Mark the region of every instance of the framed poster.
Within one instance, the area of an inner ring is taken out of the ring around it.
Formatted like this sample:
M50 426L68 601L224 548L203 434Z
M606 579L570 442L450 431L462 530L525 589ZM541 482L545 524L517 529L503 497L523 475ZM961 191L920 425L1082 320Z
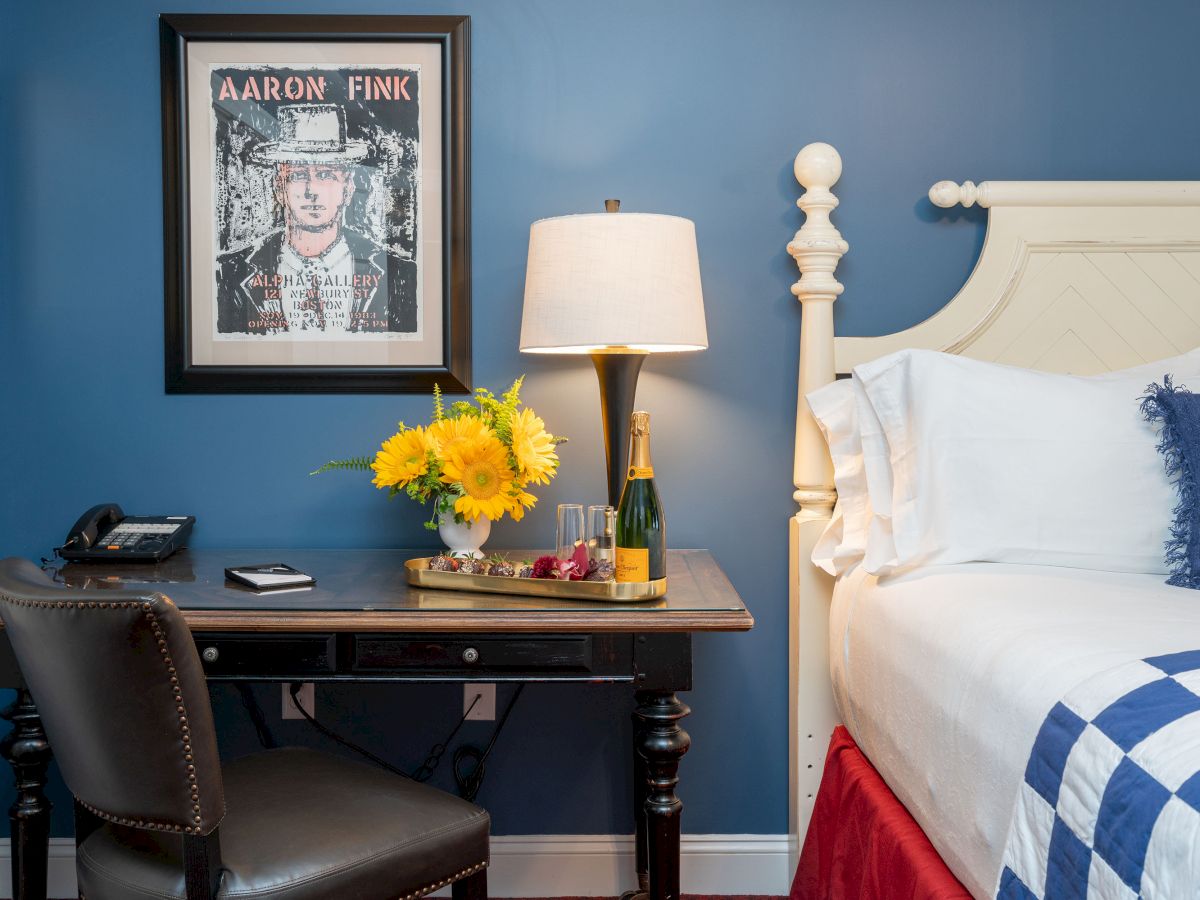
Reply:
M427 392L436 381L447 393L470 390L469 163L469 18L463 17L236 15L164 15L160 17L165 197L165 375L167 392Z

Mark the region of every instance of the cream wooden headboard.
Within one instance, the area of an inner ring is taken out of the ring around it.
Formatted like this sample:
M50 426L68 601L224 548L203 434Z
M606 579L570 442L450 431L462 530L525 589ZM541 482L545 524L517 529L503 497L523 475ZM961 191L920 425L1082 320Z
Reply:
M989 210L987 237L976 267L959 293L933 317L905 331L877 337L834 337L832 307L843 290L833 273L848 247L829 216L839 203L830 190L841 176L842 162L834 147L819 143L806 146L795 158L795 176L806 191L797 202L807 218L788 247L802 274L791 290L802 304L794 479L798 512L790 520L790 666L790 830L797 842L803 839L822 771L829 734L838 720L830 688L828 618L833 581L809 562L813 546L829 519L836 499L828 450L803 398L861 363L903 348L927 348L1042 370L1092 374L1152 361L1200 346L1200 182L938 182L928 193L938 207L979 205Z

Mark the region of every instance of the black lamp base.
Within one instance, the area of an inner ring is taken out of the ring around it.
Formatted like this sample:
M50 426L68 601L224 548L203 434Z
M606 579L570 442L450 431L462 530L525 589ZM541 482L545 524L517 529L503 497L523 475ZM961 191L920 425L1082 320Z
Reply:
M596 370L600 388L604 440L607 468L609 505L617 507L625 482L628 463L630 418L633 413L638 376L647 353L591 353L591 358Z

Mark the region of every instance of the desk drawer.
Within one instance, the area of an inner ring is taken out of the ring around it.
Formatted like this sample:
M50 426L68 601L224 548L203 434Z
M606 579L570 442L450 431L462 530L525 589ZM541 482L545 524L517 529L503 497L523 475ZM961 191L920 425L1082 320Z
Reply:
M336 642L333 634L195 634L194 639L207 676L212 677L276 677L281 673L291 673L287 676L300 681L306 675L317 677L334 673L336 669Z
M591 672L593 665L592 635L537 636L528 638L511 636L503 638L465 635L404 637L362 635L355 638L354 669L360 672L387 670L452 672L477 671L509 672L532 670L551 672Z

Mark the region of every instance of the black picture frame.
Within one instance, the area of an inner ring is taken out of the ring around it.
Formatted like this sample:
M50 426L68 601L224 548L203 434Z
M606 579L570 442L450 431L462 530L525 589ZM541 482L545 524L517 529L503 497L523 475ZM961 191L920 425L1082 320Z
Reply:
M430 391L435 383L448 393L471 392L470 154L470 19L466 16L163 14L160 19L164 215L165 385L166 393L413 393ZM188 45L199 41L240 42L417 42L441 45L441 165L442 365L374 365L195 365L192 359L191 283L193 262L189 189Z

